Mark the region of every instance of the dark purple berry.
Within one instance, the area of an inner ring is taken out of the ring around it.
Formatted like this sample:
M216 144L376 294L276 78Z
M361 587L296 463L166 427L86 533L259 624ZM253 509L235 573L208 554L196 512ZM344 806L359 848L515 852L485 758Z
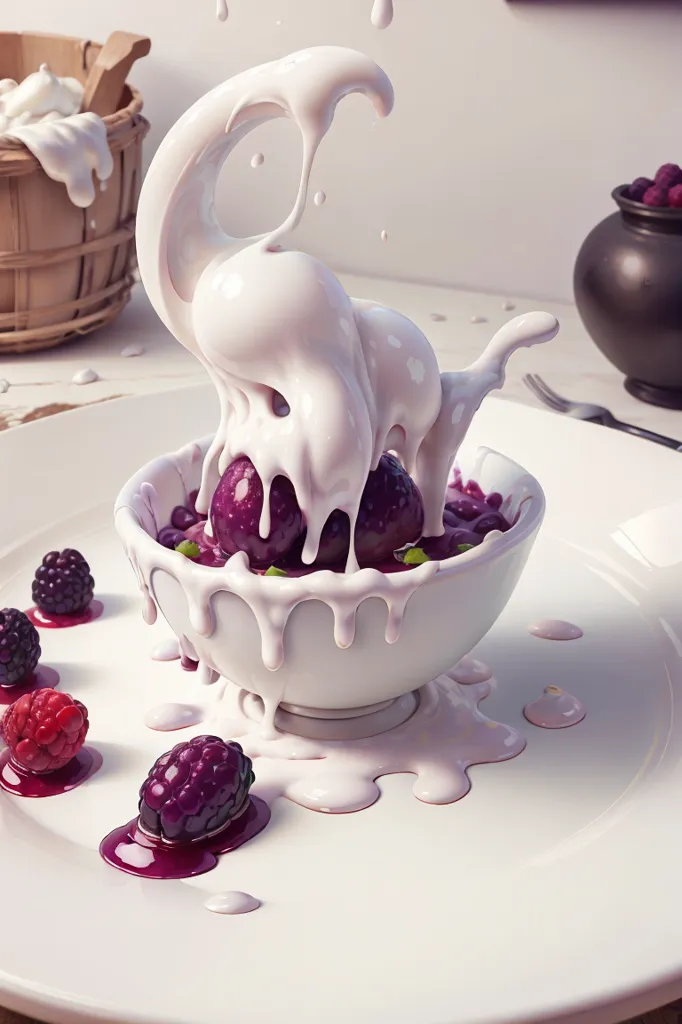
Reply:
M34 603L43 611L51 615L76 614L83 612L88 606L93 598L94 582L89 566L80 552L67 548L60 552L52 551L45 555L32 583L32 594Z
M654 182L657 187L667 190L674 186L682 183L682 170L676 163L666 163L659 168L655 176Z
M457 499L446 504L445 508L448 512L452 513L460 520L467 522L473 521L482 514L482 510L480 502L475 502L469 498L463 496L461 499Z
M422 538L419 542L419 546L428 555L431 560L442 560L453 556L459 553L458 549L460 545L478 546L482 540L482 536L464 528L453 528L446 525L443 536L438 537Z
M210 515L215 541L226 554L231 555L239 551L245 551L254 567L268 567L290 550L303 531L303 519L292 484L286 477L279 476L274 479L270 492L271 531L266 539L260 538L259 525L263 502L263 489L261 479L249 458L241 457L231 464L221 478L212 499Z
M174 550L185 538L185 532L172 526L164 526L159 532L157 538L158 542L163 546L169 549Z
M488 506L497 512L503 503L504 500L502 494L498 492L492 492L486 496L485 501Z
M648 189L643 196L642 201L646 206L663 208L668 206L668 190L664 188L655 185Z
M246 809L249 799L249 790L254 780L251 762L238 743L224 741L217 736L203 735L179 744L158 758L140 789L139 812L139 825L146 833L171 843L188 843L217 833Z
M329 517L326 522L321 535L318 551L315 561L316 566L334 565L344 563L348 555L350 535L350 522L347 514L336 509Z
M183 506L177 506L172 510L170 522L171 526L179 530L184 531L195 525L198 520L197 514L191 510Z
M626 192L626 197L633 201L642 202L644 195L648 189L654 185L654 181L645 177L638 177L628 188Z
M682 184L678 184L670 189L668 195L668 199L670 207L679 209L682 208Z
M510 527L500 513L492 511L482 515L481 517L470 525L473 532L483 537L495 529L505 533Z
M6 608L0 611L0 687L10 687L16 685L29 676L35 671L41 654L41 650L38 632L24 612L14 608Z

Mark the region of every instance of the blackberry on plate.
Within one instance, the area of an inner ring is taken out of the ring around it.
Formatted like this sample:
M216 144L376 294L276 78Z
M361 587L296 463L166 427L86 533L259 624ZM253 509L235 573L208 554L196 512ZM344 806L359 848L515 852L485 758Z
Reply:
M83 613L93 598L94 582L89 566L80 552L67 548L60 552L52 551L44 556L41 566L37 569L32 586L33 601L40 610L51 615L65 615Z
M6 608L0 611L0 687L11 687L19 683L34 672L41 654L41 650L38 632L24 612L14 608Z
M251 762L238 743L226 742L213 735L201 735L180 744L158 758L140 789L139 812L139 826L148 834L171 843L187 843L205 838L219 831L246 808L249 798L249 790L254 780Z

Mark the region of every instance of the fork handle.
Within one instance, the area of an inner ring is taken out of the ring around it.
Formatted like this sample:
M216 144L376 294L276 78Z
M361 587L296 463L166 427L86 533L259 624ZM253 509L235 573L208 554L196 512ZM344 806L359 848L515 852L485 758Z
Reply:
M642 438L678 451L682 451L682 443L678 440L660 434L632 424L628 424L614 419L612 426L616 429L634 436Z

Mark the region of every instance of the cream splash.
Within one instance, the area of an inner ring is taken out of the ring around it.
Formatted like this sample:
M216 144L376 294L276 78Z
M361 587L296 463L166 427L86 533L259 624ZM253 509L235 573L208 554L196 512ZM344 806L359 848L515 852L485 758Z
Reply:
M170 331L203 362L219 394L221 421L204 462L197 509L206 512L220 475L238 454L248 455L258 470L265 493L260 528L262 537L270 532L268 491L274 478L281 474L291 479L307 526L303 562L314 562L323 525L335 508L346 512L354 526L365 481L384 451L394 449L424 494L428 533L441 535L443 501L449 469L471 420L485 394L503 383L505 362L514 349L548 340L559 328L554 317L540 312L517 318L498 332L480 359L460 374L439 374L436 358L424 334L404 316L376 303L351 299L326 266L304 253L282 249L280 239L298 224L304 210L314 157L342 97L357 91L370 99L380 117L391 113L394 92L385 73L367 56L341 47L315 47L241 73L200 99L174 126L159 147L144 184L138 211L138 256L141 275L152 304ZM296 124L302 136L303 158L298 193L291 213L280 226L261 236L239 239L226 234L215 219L214 196L217 178L228 155L249 132L269 119L286 116ZM275 393L283 396L291 413L278 417L272 408ZM358 570L352 543L346 570ZM234 572L249 571L238 560Z
M471 787L466 771L471 765L497 762L513 758L525 748L525 740L515 729L488 719L477 706L491 692L488 682L461 687L447 674L420 689L418 708L406 722L378 736L345 741L307 740L277 732L271 740L264 738L258 724L245 717L241 709L243 691L229 685L210 727L225 739L238 739L246 753L253 758L256 781L254 792L269 801L280 795L316 811L343 813L360 810L373 804L381 794L376 781L386 774L407 773L415 775L413 794L422 802L442 805L461 799Z

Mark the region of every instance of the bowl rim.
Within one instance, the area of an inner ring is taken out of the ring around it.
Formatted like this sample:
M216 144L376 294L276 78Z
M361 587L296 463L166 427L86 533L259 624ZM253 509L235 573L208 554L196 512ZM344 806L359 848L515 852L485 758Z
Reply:
M240 595L240 577L227 569L231 560L221 567L207 566L192 562L180 553L164 547L146 530L135 508L140 499L142 486L148 483L152 470L156 471L159 463L171 468L180 476L177 459L198 447L203 457L214 435L208 435L173 452L163 454L149 461L127 480L119 492L114 505L114 524L129 554L142 546L148 551L153 547L159 557L155 568L162 569L175 567L182 572L190 566L193 577L213 582L213 592L225 591ZM480 465L492 454L515 469L526 492L520 503L516 521L509 530L489 543L483 543L467 551L439 561L436 571L423 581L422 585L443 576L454 577L500 558L519 546L537 531L542 522L546 507L544 491L536 478L517 462L495 449L479 446L475 453ZM264 580L262 586L287 586L291 595L299 600L317 599L319 595L306 583L313 577L324 577L327 586L341 594L348 585L348 579L354 579L354 587L365 581L369 597L378 577L383 579L386 574L373 567L365 567L350 575L324 568L302 576L270 577L255 573L247 574L252 587L256 578ZM422 566L415 566L412 571L418 571ZM402 579L408 574L400 573Z

